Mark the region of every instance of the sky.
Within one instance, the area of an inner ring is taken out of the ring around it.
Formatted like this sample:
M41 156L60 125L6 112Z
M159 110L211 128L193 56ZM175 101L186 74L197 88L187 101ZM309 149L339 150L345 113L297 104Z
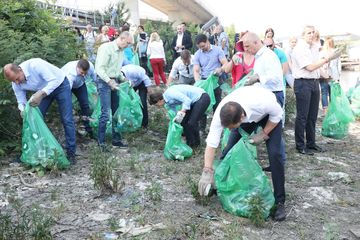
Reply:
M357 1L353 0L276 0L269 1L263 0L244 1L238 0L221 0L221 4L216 0L194 0L200 3L216 16L220 19L221 24L228 26L233 24L238 32L247 30L255 32L262 36L267 28L272 27L275 32L275 38L280 38L292 36L300 36L305 25L313 25L319 30L321 35L352 33L360 35L360 28L357 18L359 10L355 6ZM100 9L106 6L111 0L57 0L63 4L75 6L82 8L89 9L93 8ZM140 16L146 15L150 15L166 19L166 16L148 6L144 3L140 1L139 8Z

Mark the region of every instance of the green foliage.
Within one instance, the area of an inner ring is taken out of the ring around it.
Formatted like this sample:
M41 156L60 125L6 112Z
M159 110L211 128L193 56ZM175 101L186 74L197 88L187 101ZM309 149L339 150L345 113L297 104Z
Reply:
M126 6L125 2L121 0L119 0L119 1L115 3L111 2L103 9L101 11L97 10L94 12L89 12L97 16L101 16L101 19L103 19L103 21L110 21L111 19L112 14L114 7L116 10L116 17L114 21L115 26L121 26L130 19L130 11ZM104 23L99 23L102 24Z
M189 186L191 191L191 195L192 195L196 202L197 203L203 206L205 206L209 205L210 201L210 197L208 196L200 196L199 192L198 191L198 183L190 177L188 179Z
M97 148L93 146L90 158L90 177L94 182L94 187L101 190L102 194L107 193L111 193L120 192L122 185L120 175L118 171L116 158L108 153L102 152Z
M225 32L227 33L229 40L229 52L231 56L235 45L235 36L236 32L234 24L229 25L231 26L225 28Z
M159 182L152 182L151 186L145 189L145 194L148 198L150 200L154 203L159 202L162 200L162 195L163 189Z
M265 222L264 217L263 217L265 212L264 203L260 195L254 195L249 201L250 208L249 213L249 218L252 223L257 227L263 227Z
M18 200L14 199L10 199L10 208L0 212L0 240L25 239L44 240L53 239L50 229L54 223L54 218L50 215L48 215L45 211L34 205L29 207L23 206Z
M77 55L81 55L81 48L77 44L74 32L67 27L65 21L52 17L50 10L42 9L36 6L36 0L25 0L21 1L13 0L0 1L0 47L0 68L9 63L20 63L31 58L40 57L59 67L63 66L67 62L75 59ZM17 150L13 145L19 145L21 134L21 120L17 108L16 100L9 82L5 80L2 71L0 73L0 135L2 136L0 142L0 153L8 154L10 151Z

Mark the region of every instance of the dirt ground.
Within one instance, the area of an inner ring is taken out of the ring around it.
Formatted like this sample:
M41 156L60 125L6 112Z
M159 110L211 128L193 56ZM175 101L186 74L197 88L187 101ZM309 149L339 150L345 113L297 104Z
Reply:
M357 239L353 233L360 230L360 179L359 175L360 169L360 122L351 123L349 136L341 140L321 137L321 118L317 126L317 143L328 151L310 156L299 155L295 150L293 125L290 121L283 131L286 141L287 160L286 167L286 207L287 219L283 222L276 222L269 218L263 227L256 227L247 219L231 215L224 211L216 196L211 197L208 203L203 205L195 201L191 193L201 174L204 146L190 158L184 161L170 161L165 159L163 155L166 128L161 121L165 121L163 112L149 108L157 113L151 116L149 130L123 136L130 146L129 150L112 149L112 153L117 159L122 186L120 193L101 196L90 176L90 166L89 157L96 144L86 139L80 139L78 163L67 170L59 172L49 172L41 177L17 163L11 163L9 158L3 160L0 169L0 212L10 208L9 197L14 196L20 199L23 207L31 208L34 204L55 218L55 224L50 228L54 239L211 239ZM259 147L259 163L263 166L268 165L264 147Z

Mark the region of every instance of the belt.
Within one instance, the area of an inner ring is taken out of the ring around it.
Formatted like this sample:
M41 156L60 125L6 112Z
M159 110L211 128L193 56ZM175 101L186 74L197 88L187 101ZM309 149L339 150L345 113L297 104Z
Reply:
M320 80L316 78L298 78L294 80L314 80L312 81Z
M283 93L283 91L273 91L273 93Z

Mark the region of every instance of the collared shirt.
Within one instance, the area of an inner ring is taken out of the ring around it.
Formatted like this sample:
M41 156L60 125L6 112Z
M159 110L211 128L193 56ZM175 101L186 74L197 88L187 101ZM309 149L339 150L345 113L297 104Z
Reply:
M125 75L126 79L128 79L131 83L132 86L135 87L144 82L145 86L147 87L151 85L151 81L149 77L146 74L146 73L145 69L137 65L131 64L124 66L121 69L121 70Z
M75 89L76 89L82 86L85 82L87 78L91 78L94 81L96 81L96 75L94 67L92 63L90 62L89 61L90 66L88 71L86 75L84 76L79 75L77 71L77 65L79 61L78 60L76 61L72 61L65 64L61 69L65 73L67 78L68 78L70 86L70 88Z
M182 104L182 110L188 110L191 108L191 104L192 104L200 99L201 95L206 92L204 90L198 87L193 86L184 84L180 84L176 85L172 85L163 93L163 97L165 101L169 108L176 110L176 106Z
M239 103L244 110L246 114L246 116L242 123L249 123L254 122L256 123L260 121L269 114L269 121L276 123L280 122L282 118L283 111L281 107L278 103L275 95L270 91L259 86L249 86L236 89L228 95L221 101L214 114L210 127L209 133L206 140L208 146L215 148L217 148L220 142L221 135L223 130L223 126L221 125L220 114L221 108L227 103L231 101L234 102Z
M33 58L24 62L19 65L23 72L25 76L26 80L24 83L17 84L12 81L12 87L14 91L18 103L19 109L25 105L27 101L26 96L26 91L36 91L40 90L44 91L47 95L51 94L64 80L65 76L64 72L57 67L49 63L42 59L38 58Z
M182 32L181 34L177 34L177 37L176 46L182 46L182 42L184 34ZM178 51L176 52L180 52L183 50L180 48L176 50Z
M253 67L254 74L258 74L260 83L263 87L272 91L283 91L284 87L283 82L283 75L282 66L279 59L276 54L265 46L264 46L256 53L255 58L254 69Z
M317 69L313 71L310 71L306 70L306 66L318 61L319 59L319 45L315 44L310 45L307 43L302 39L300 39L294 48L292 54L292 73L295 79L303 78L318 79L320 78L320 69Z
M225 55L221 48L217 46L211 45L209 51L203 51L200 49L197 50L194 56L193 63L200 66L201 74L201 78L205 79L214 72L215 69L220 67L222 66L221 61L221 60L225 58Z
M97 55L95 65L95 69L97 74L103 81L108 82L112 79L109 78L118 78L122 79L121 68L124 58L124 51L120 49L119 48L116 43L116 41L112 41L114 42L105 43L100 46L97 52Z
M184 64L180 56L174 62L171 70L170 75L172 78L175 78L177 73L178 73L182 76L190 78L192 78L194 77L193 72L193 65L194 57L192 54L191 57L190 64L187 66Z

